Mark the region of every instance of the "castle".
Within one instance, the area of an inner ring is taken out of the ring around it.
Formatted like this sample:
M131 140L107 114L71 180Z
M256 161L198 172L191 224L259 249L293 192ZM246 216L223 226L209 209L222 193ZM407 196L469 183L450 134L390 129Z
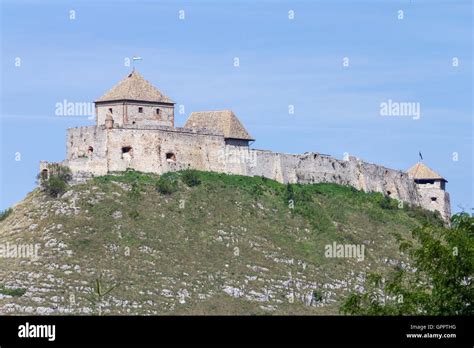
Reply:
M438 211L447 222L451 218L449 194L445 190L446 180L422 163L418 163L406 172L364 162L352 156L339 160L327 155L318 153L290 154L254 149L249 146L254 139L231 110L192 112L183 128L174 127L174 102L153 86L135 70L95 102L95 115L96 125L67 129L67 157L61 164L69 167L76 178L84 178L132 169L139 171L160 174L165 172L192 169L250 176L263 176L284 183L333 183L352 186L366 192L376 191L395 199L434 211ZM52 164L42 160L40 170L43 177L48 177Z

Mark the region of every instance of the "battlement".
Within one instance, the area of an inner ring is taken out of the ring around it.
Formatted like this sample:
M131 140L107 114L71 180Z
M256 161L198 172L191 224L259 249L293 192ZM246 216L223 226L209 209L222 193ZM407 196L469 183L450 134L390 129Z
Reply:
M446 180L423 164L418 164L406 172L366 162L352 156L340 161L328 155L315 152L299 154L278 153L267 150L251 149L248 144L254 140L233 112L228 110L193 112L183 127L174 127L174 103L134 71L96 102L96 125L67 129L67 156L63 164L69 166L73 174L82 178L130 169L157 174L191 168L201 170L251 176L262 176L284 183L298 183L307 184L324 182L350 186L366 192L379 192L394 199L431 210L439 211L445 221L450 219L449 195L445 190ZM40 165L43 171L48 165L43 161Z

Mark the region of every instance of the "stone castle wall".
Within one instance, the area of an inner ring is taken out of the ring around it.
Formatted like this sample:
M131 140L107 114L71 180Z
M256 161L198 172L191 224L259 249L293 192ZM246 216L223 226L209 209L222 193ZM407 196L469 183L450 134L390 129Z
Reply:
M112 109L112 114L115 126L121 127L125 125L148 126L165 126L172 127L174 124L174 107L170 105L158 105L155 103L137 102L133 103L115 102L107 102L96 105L97 125L101 126L105 124L106 115L110 112L109 109ZM156 109L160 110L159 114L156 113ZM139 108L142 108L142 113L139 112Z
M260 150L248 150L248 158L241 154L246 150L239 150L226 148L227 159L238 158L246 158L239 166L232 161L227 167L227 172L252 176L264 176L285 183L301 183L306 184L323 182L351 186L366 192L380 192L392 198L415 204L417 199L415 184L406 173L381 166L364 162L352 156L346 161L333 158L329 156L316 153L294 154L286 154Z
M393 198L431 210L438 210L445 219L450 216L449 194L441 189L427 186L421 188L404 172L364 162L352 156L345 160L340 160L316 153L294 154L277 153L263 150L252 149L239 143L226 141L222 135L214 133L181 128L133 125L109 129L99 126L81 127L68 130L67 157L65 162L75 174L88 173L95 175L103 175L109 172L124 171L129 168L144 172L160 174L170 171L175 171L192 168L200 170L250 176L263 176L284 183L301 183L305 184L325 182L351 186L366 192L380 192Z
M174 107L170 106L151 104L142 103L136 104L128 104L126 109L127 113L127 124L134 124L139 127L149 125L164 126L168 126L170 127L174 126ZM141 107L143 111L141 114L139 111L139 107ZM156 114L156 109L160 110L159 114Z
M210 134L187 132L180 132L173 129L115 129L107 131L108 147L108 171L123 171L129 168L144 172L161 173L192 168L213 171L222 171L217 157L220 149L223 147L224 137ZM133 148L129 155L124 154L121 149L125 146L129 146Z
M96 103L96 125L104 125L106 116L110 108L112 109L112 113L114 121L117 126L122 126L124 122L123 123L125 112L126 114L125 108L125 104L122 102L108 102L103 104L97 105Z
M224 164L218 161L220 150L224 148L224 138L220 135L176 128L150 126L113 128L109 130L102 127L91 126L68 129L67 155L65 163L70 167L73 172L89 172L95 175L103 175L109 172L124 171L129 168L140 171L160 174L169 171L174 171L191 168L220 172L224 171ZM93 152L88 150L93 147Z
M439 211L441 215L445 220L449 220L451 216L450 198L449 193L445 191L435 187L425 187L422 185L417 185L417 189L419 200L419 205L428 210L433 211Z
M66 161L65 161L73 173L82 172L90 173L94 175L104 175L108 172L107 167L107 158L108 154L107 143L107 135L101 127L90 126L88 127L81 127L68 129L67 134L67 148Z

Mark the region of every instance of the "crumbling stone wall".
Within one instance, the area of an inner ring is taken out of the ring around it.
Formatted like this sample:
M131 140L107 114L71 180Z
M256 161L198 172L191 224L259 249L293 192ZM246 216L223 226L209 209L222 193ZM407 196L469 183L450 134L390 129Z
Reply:
M225 165L220 156L225 145L223 136L210 132L206 133L176 128L149 126L134 127L123 125L122 127L110 129L95 126L74 128L68 130L67 152L66 163L74 173L83 172L89 172L95 175L103 175L109 172L125 171L130 168L140 171L160 174L166 172L192 168L209 171L224 172ZM88 149L93 148L92 154Z
M123 171L129 168L145 172L161 173L192 168L196 169L221 172L223 168L218 159L219 150L224 146L224 140L222 136L197 132L183 131L176 129L162 129L150 127L151 128L130 128L114 129L107 131L108 151L108 171ZM131 150L124 153L124 149L130 146Z
M415 204L417 200L416 186L406 173L381 166L364 162L352 156L346 160L338 160L329 156L316 153L294 154L286 154L260 150L249 150L248 157L242 156L243 151L227 147L226 152L226 159L238 158L243 159L239 166L231 162L226 167L228 172L235 174L264 176L285 183L301 183L305 184L325 182L351 186L366 192L380 192L392 198Z
M339 160L319 153L289 154L253 149L239 143L227 142L221 134L188 129L141 125L123 125L110 129L100 126L74 128L68 130L67 157L65 162L76 175L87 173L97 175L134 169L140 171L160 174L170 171L176 171L191 168L206 171L211 171L250 176L263 176L284 183L301 183L305 184L325 182L351 186L366 192L380 192L393 198L431 210L438 210L446 220L450 215L449 195L439 188L429 187L418 188L412 179L404 172L383 167L379 165L364 162L354 157L350 157L346 160Z
M68 129L67 136L67 151L65 163L70 168L73 173L83 172L87 173L91 173L95 175L104 175L108 172L107 167L107 138L106 133L102 127L89 126L91 127L81 127Z

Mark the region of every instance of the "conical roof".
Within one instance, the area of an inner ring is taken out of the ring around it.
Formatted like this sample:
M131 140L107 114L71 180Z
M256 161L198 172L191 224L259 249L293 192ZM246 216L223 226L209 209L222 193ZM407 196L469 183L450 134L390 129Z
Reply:
M423 179L430 180L442 180L446 181L444 178L427 166L421 162L418 162L418 163L411 167L407 172L409 176L410 177L414 179L423 180Z
M230 110L220 110L216 111L212 111L192 112L184 126L185 128L202 129L217 131L223 134L225 138L248 140L254 140L244 127L235 114Z
M100 102L122 100L147 101L165 103L174 103L173 101L162 93L149 82L142 77L143 76L136 71L132 71L129 75L113 87L95 102Z

